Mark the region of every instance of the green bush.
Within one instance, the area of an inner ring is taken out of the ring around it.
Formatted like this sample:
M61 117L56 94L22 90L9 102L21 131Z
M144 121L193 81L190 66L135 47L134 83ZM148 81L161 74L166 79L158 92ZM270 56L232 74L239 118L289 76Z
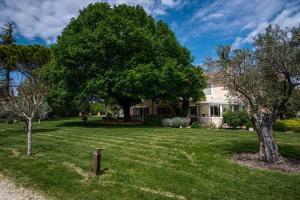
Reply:
M86 122L88 119L89 118L85 115L82 115L81 117L82 121Z
M202 127L200 123L196 121L192 123L191 128L201 128Z
M283 132L285 132L287 129L286 125L281 121L278 120L278 122L277 120L274 126L274 131Z
M243 111L237 111L233 112L228 112L223 115L223 123L229 124L228 125L232 128L237 128L239 126L245 126L250 120L248 113L247 113Z
M144 123L144 125L149 126L161 126L162 124L162 117L153 115L151 115L147 117Z
M240 122L240 120L237 114L237 112L228 112L224 114L223 117L223 123L225 123L232 128L237 128L235 127L239 126Z
M291 130L292 131L298 128L300 128L300 119L286 119L282 121L285 125L287 129L287 130Z
M249 121L251 124L251 128L252 126L252 124L248 113L244 111L238 111L237 114L238 112L238 116L240 120L240 124L238 125L242 126L246 126L246 125Z
M245 125L247 130L249 130L249 128L253 128L253 125L251 121L249 119L248 123L247 121Z

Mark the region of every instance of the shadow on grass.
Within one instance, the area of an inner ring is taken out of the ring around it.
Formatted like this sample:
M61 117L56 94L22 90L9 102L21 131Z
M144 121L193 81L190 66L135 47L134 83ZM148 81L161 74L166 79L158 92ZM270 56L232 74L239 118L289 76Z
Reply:
M259 145L258 141L244 141L240 142L234 142L230 144L226 144L218 145L216 147L227 154L242 153L257 153L259 149ZM299 146L284 144L276 144L278 145L279 153L283 156L289 158L300 159L300 148Z
M126 125L127 124L122 125L116 124L101 124L100 121L96 120L98 121L91 121L85 122L81 121L69 122L64 122L60 124L57 125L57 127L74 127L91 128L158 128L160 127L155 127L140 125L134 125L130 124Z
M56 128L52 128L50 129L42 128L33 128L32 131L33 135L35 133L41 133L52 132L60 129ZM14 134L27 134L27 132L23 129L18 129L16 130L5 130L5 133Z
M216 147L222 151L229 153L229 154L234 153L249 152L254 153L258 151L259 147L258 142L252 141L244 141L240 142L233 142L229 144L228 143L220 145L219 145Z

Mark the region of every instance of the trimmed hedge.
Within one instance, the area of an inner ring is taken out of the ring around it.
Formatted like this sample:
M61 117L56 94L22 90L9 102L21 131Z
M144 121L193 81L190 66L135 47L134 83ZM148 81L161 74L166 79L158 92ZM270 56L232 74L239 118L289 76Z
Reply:
M164 119L163 119L161 123L163 127L172 127L171 120L170 118L166 118Z
M277 120L275 124L274 129L276 131L294 131L295 133L299 133L300 131L300 119L287 119L283 120ZM280 126L279 128L278 130L278 126Z
M162 120L162 126L165 127L173 127L177 128L182 127L186 127L187 125L187 119L182 117L176 117L172 118L166 118Z
M285 132L287 129L286 125L281 121L277 120L274 126L274 131L283 132Z
M287 129L287 130L294 131L294 130L299 128L300 130L300 119L285 119L287 120L282 120L282 121L285 125Z

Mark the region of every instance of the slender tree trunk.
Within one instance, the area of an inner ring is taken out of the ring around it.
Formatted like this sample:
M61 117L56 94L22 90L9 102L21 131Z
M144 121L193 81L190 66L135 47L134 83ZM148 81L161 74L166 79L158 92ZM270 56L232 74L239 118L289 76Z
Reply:
M6 71L6 79L5 77L6 81L6 87L5 85L7 94L9 97L11 94L10 88L11 90L10 81L10 71L8 68Z
M122 106L123 111L124 115L124 121L127 122L131 120L130 114L130 110L131 104L129 103L123 103Z
M28 125L27 132L27 154L28 156L32 155L32 120L30 117L28 120L27 127Z
M270 115L264 114L260 117L260 118L255 124L255 128L259 138L260 144L259 155L260 159L264 159L266 162L270 163L274 163L281 162L281 157L279 153L277 145L275 141L273 128L274 120Z

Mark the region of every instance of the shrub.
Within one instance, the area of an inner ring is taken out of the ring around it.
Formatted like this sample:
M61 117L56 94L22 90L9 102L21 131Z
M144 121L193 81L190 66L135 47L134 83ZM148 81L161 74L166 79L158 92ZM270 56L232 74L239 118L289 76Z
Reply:
M171 121L171 119L170 118L166 118L164 119L163 119L161 123L163 127L171 127L172 126Z
M253 128L253 125L251 121L249 119L248 123L247 121L245 125L247 130L249 130L249 128Z
M242 126L246 126L246 124L250 122L251 124L251 128L252 126L252 124L248 113L244 111L238 111L237 114L240 120L240 124L238 125Z
M285 125L288 131L289 130L294 130L298 128L300 128L300 120L298 119L287 119L282 121Z
M162 117L153 115L151 115L147 117L144 122L144 125L149 126L162 126Z
M82 115L81 117L82 121L86 122L88 119L89 118L85 115Z
M177 128L182 127L186 127L187 125L187 119L183 117L175 117L171 119L171 127L175 127Z
M285 132L287 129L286 125L281 121L278 120L278 122L277 120L274 126L274 130L277 131L281 132Z
M237 128L235 127L239 126L240 122L240 120L237 114L237 112L228 112L224 114L223 117L223 123L229 124L228 125L232 128Z
M218 128L218 125L213 122L209 122L211 123L203 124L202 127L205 128L209 128L213 129Z
M187 119L183 117L176 117L172 118L166 118L162 120L162 126L165 127L173 127L177 128L182 127L186 127L187 125Z
M191 128L201 128L202 127L200 123L196 121L192 123Z
M236 111L234 112L228 112L223 115L223 123L229 124L228 125L232 128L237 128L239 126L243 126L247 124L250 120L248 113L247 113L243 111Z

